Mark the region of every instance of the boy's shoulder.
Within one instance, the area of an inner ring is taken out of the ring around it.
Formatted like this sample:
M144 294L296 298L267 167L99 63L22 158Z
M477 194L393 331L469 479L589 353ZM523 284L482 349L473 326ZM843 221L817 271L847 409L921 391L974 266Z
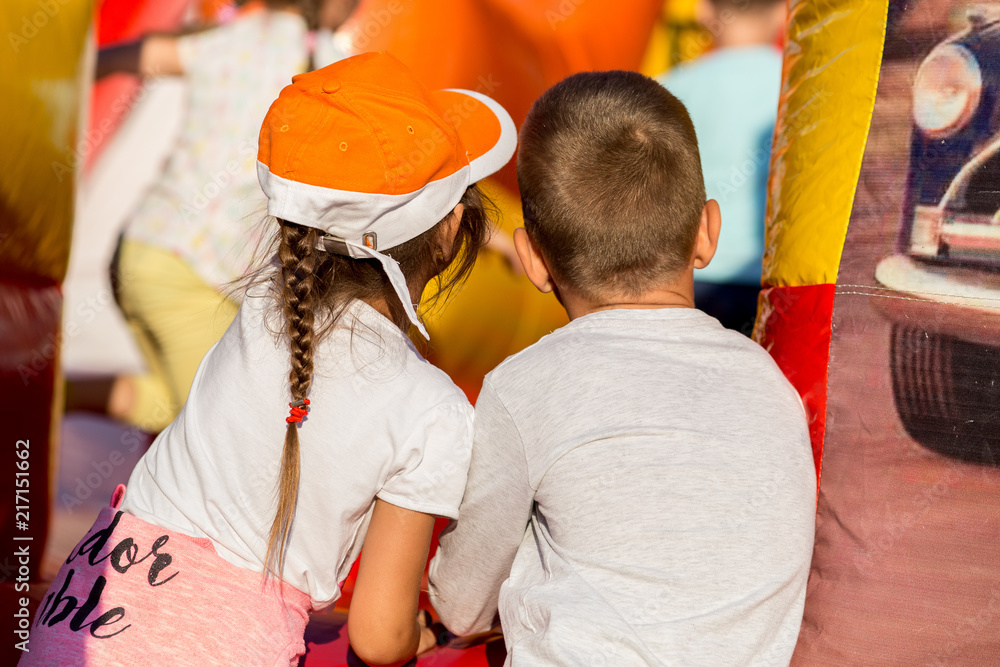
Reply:
M671 328L686 329L692 327L714 329L711 333L725 336L726 332L717 321L697 309L650 310L630 309L615 309L588 314L554 330L526 348L508 357L487 375L493 387L503 386L515 380L520 384L525 376L542 376L547 374L565 372L568 368L598 354L602 343L610 343L615 347L634 345L644 346L650 344L649 335L639 340L638 331L649 331L655 343L659 339L672 342L682 339L683 334L674 335Z
M630 383L637 378L621 376L630 372L648 382L650 373L659 374L678 367L697 368L699 382L715 383L730 390L750 386L762 389L794 392L781 370L767 351L751 339L738 332L723 328L715 319L696 309L686 309L685 313L671 313L682 317L660 319L650 311L606 312L595 318L588 316L557 329L523 350L507 358L485 377L502 400L510 398L521 404L526 394L543 393L554 386L577 382L591 384L595 382ZM629 364L615 364L616 374L602 381L601 373L608 370L609 359L621 360L620 354L631 360Z
M516 378L520 382L522 377L540 374L558 362L559 358L566 353L567 349L573 346L572 333L568 324L556 329L522 350L509 356L486 375L486 382L490 383L493 387L499 389L508 385Z

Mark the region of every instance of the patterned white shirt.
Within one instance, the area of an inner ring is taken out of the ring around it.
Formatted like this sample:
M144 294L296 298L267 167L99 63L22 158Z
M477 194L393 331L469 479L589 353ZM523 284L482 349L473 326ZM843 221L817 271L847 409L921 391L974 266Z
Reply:
M179 54L187 83L187 110L176 145L168 159L164 172L144 197L126 229L126 238L168 250L187 262L209 284L219 287L243 275L262 234L266 200L258 184L256 169L258 130L270 105L295 74L307 70L310 38L305 21L293 12L259 10L245 14L220 27L179 38ZM331 43L323 45L321 66L344 57Z

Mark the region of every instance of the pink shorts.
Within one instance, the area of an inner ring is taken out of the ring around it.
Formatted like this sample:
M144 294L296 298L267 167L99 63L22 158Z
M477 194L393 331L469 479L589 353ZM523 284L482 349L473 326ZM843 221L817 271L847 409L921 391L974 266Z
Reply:
M158 527L118 510L125 487L120 485L113 494L111 506L102 510L93 527L71 553L39 607L32 626L28 648L18 665L42 667L166 665L173 667L217 665L266 666L294 666L305 651L304 632L311 604L308 595L289 585L269 580L266 586L260 573L232 565L220 558L207 538L195 538Z

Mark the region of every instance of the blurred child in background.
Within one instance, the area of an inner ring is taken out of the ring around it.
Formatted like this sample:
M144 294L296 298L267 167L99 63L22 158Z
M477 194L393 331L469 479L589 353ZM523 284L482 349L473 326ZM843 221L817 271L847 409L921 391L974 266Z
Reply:
M97 77L123 71L147 77L183 75L187 84L187 107L176 144L159 179L146 194L122 234L112 271L117 300L142 352L148 370L142 375L116 377L112 383L81 382L68 387L67 409L95 409L154 433L173 420L184 401L200 360L233 319L240 304L227 294L227 284L244 274L257 243L265 200L257 181L257 135L268 106L294 75L342 59L329 34L348 18L358 0L268 0L261 8L249 9L222 26L184 35L151 35L139 41L103 50L98 56Z
M764 244L764 221L768 164L780 90L782 55L776 46L786 21L785 0L697 0L696 17L713 35L716 48L700 58L681 64L661 76L658 80L685 104L694 124L699 142L707 196L719 202L723 223L718 249L711 265L695 272L695 299L698 307L718 319L724 326L750 334L755 319Z

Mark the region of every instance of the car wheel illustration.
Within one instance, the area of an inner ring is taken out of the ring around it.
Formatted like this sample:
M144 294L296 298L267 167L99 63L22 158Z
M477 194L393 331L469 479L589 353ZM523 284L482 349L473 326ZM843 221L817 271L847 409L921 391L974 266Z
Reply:
M894 400L904 428L915 441L928 449L952 458L985 465L1000 466L1000 348L972 343L954 337L903 326L895 325L891 337L891 370Z

